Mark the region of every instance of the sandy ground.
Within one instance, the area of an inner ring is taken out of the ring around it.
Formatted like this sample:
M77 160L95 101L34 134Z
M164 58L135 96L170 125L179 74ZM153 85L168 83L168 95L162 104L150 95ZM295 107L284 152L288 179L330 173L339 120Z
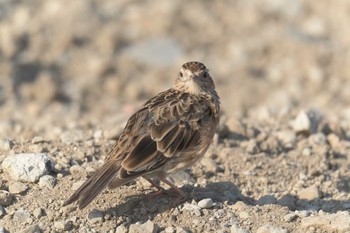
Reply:
M16 180L0 166L0 232L60 232L64 230L75 232L257 232L350 232L350 91L350 63L349 2L339 0L317 1L259 0L239 1L93 1L76 0L22 1L0 0L0 163L7 157L21 153L45 153L54 163L48 174L51 182L26 182ZM197 60L206 64L214 78L222 102L223 116L212 146L202 161L191 168L172 177L173 181L190 195L188 202L173 207L171 197L151 198L146 195L154 190L142 179L112 191L105 191L87 208L82 211L73 205L62 208L62 203L84 179L100 166L129 116L147 99L171 86L182 62ZM207 205L202 204L209 198L214 202Z

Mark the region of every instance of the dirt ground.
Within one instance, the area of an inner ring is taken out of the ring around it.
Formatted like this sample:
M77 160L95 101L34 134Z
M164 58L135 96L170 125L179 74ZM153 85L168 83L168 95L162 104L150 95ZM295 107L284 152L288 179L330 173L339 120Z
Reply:
M45 153L54 163L48 174L51 181L27 182L16 180L0 165L0 232L172 232L233 232L237 233L350 232L350 30L350 2L339 0L310 1L294 0L177 1L47 0L14 1L0 0L0 164L7 157L22 153ZM63 201L102 163L129 116L149 98L171 86L181 65L191 59L205 63L215 80L222 103L222 119L212 145L201 162L189 169L170 178L191 197L184 203L173 206L171 197L151 198L146 195L154 190L142 178L118 189L104 192L86 209L80 210L74 205L62 207Z

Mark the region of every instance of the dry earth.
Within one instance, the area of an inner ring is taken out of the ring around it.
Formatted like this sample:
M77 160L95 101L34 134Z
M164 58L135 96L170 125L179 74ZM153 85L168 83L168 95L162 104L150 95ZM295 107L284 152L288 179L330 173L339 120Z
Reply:
M298 0L174 1L51 0L45 1L36 0L24 1L0 0L0 164L0 232L61 232L65 230L75 232L192 232L280 233L291 232L350 232L350 46L350 2L341 0L307 1ZM200 163L172 178L191 198L186 202L173 207L170 197L152 199L146 194L154 191L141 179L113 191L105 191L87 208L82 211L73 206L61 207L62 203L84 179L100 166L128 117L145 101L157 93L171 86L181 64L189 60L203 61L210 68L222 100L223 118L211 148ZM6 168L4 160L20 153L44 154L54 161L39 181L26 182L14 177Z

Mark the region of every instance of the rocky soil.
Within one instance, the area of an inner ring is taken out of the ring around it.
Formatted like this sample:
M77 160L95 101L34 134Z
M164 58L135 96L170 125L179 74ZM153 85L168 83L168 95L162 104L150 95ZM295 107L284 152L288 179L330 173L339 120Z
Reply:
M277 0L195 1L130 1L38 0L22 1L0 0L0 232L196 232L273 233L312 232L350 232L350 33L348 29L350 20L350 2L338 0L326 1ZM190 60L198 60L206 64L214 78L222 101L223 117L212 146L200 163L170 178L191 197L184 203L174 206L171 197L150 198L147 194L154 191L142 178L118 189L104 192L86 209L80 210L74 205L62 207L63 201L102 163L129 116L147 99L171 86L181 64Z

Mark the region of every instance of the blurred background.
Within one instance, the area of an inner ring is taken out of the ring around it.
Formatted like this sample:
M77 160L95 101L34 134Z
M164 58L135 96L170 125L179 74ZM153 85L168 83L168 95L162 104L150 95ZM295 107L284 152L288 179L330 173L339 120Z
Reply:
M55 131L55 127L75 127L79 125L92 125L107 128L126 119L138 106L157 93L171 87L182 63L192 60L202 61L209 68L221 97L225 119L255 115L259 118L269 118L270 114L308 109L316 109L331 117L350 120L350 33L349 29L350 15L350 2L341 0L306 1L298 0L282 0L180 1L84 0L29 0L25 1L0 0L0 136L13 137L19 133L24 137L40 131Z

